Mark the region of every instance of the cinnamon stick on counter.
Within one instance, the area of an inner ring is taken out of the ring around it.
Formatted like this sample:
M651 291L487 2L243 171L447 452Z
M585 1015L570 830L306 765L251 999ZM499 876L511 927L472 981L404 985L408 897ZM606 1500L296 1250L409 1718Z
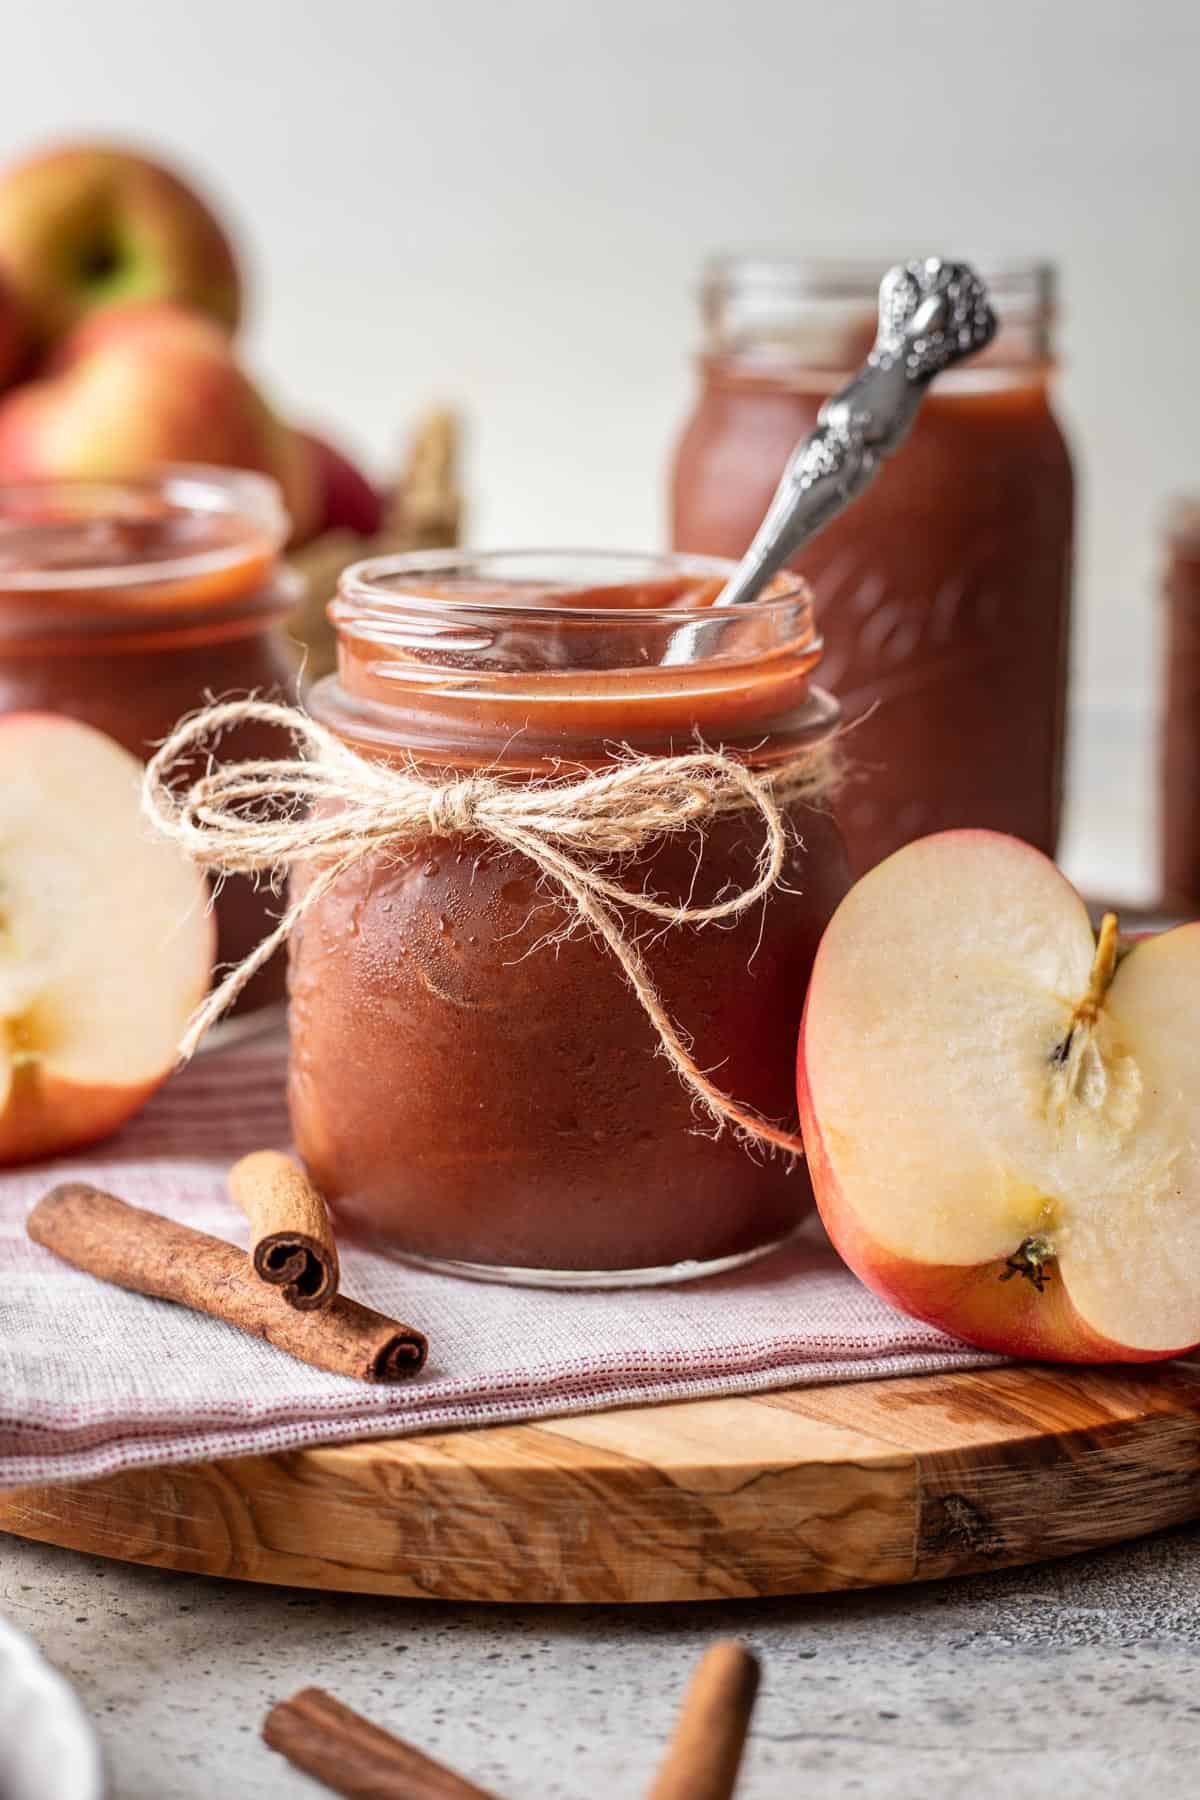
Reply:
M257 1278L245 1253L238 1247L77 1181L55 1187L36 1204L27 1221L28 1236L72 1265L128 1290L175 1302L223 1320L312 1366L365 1381L392 1382L418 1373L425 1361L428 1346L422 1333L339 1295L320 1312L300 1312Z
M740 1761L759 1682L759 1661L741 1644L730 1639L714 1645L703 1657L690 1683L671 1744L649 1792L648 1800L730 1800L735 1788Z
M229 1181L232 1196L249 1221L251 1232L251 1260L259 1278L280 1289L289 1304L301 1311L325 1308L337 1294L339 1275L338 1255L332 1226L323 1198L298 1163L279 1152L264 1150L245 1155L232 1168Z
M264 1741L298 1767L351 1800L495 1800L493 1796L362 1717L319 1688L308 1688L272 1708L261 1730Z

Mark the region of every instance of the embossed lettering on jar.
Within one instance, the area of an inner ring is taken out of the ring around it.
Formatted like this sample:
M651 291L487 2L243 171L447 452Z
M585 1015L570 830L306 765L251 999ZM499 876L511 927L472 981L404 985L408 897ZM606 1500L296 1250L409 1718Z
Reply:
M310 910L291 943L292 1109L298 1143L342 1222L411 1255L504 1278L640 1280L728 1266L788 1236L809 1207L807 1178L783 1159L750 1153L728 1132L716 1140L659 1047L654 1028L607 948L570 924L570 907L528 860L479 836L398 845L349 870ZM606 767L614 743L653 757L694 749L696 734L763 769L829 737L838 709L810 681L820 653L807 590L788 575L751 609L712 610L727 567L698 559L536 554L389 559L348 572L334 607L340 671L312 691L312 712L361 753L389 761L412 757L426 773L487 771L515 782ZM843 846L826 809L796 805L784 882L750 913L720 927L654 929L629 915L662 1000L726 1091L770 1118L789 1120L798 1022L816 943L848 880ZM696 832L655 839L621 865L626 884L700 902L752 877L763 826L753 811L718 817Z
M970 365L946 373L926 398L910 437L863 497L806 546L795 564L813 586L826 652L822 675L843 704L862 781L848 788L840 808L854 869L860 872L914 837L953 826L984 826L1022 836L1052 854L1058 837L1063 772L1073 508L1071 459L1051 408L1053 285L1049 268L982 268L1001 323L994 345ZM871 345L881 260L865 264L726 259L712 265L704 287L706 335L700 399L679 443L673 471L673 539L679 549L729 556L745 551L795 443L811 430L823 400L860 363Z

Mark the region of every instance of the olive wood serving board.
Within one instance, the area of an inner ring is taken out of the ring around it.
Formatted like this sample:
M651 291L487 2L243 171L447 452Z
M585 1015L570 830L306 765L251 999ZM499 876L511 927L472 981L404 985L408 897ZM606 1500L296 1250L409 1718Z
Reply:
M114 1475L88 1482L0 1491L0 1530L113 1558L229 1578L408 1597L509 1602L667 1602L825 1591L920 1580L1024 1563L1107 1545L1200 1515L1200 1363L1177 1362L1138 1370L1014 1366L611 1411L526 1425L491 1427Z

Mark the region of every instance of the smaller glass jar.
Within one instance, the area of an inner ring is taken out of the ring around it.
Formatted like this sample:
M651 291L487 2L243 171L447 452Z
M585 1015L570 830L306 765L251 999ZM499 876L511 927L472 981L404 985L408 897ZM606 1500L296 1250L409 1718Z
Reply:
M170 468L138 481L0 483L0 713L33 710L63 713L104 731L144 760L178 721L212 695L295 688L294 666L275 628L296 604L297 580L279 565L289 523L276 484L262 475L199 466ZM239 962L267 931L271 896L238 877L224 883L217 902L219 962ZM240 1011L283 999L286 969L280 956L264 969L240 998ZM276 735L245 726L224 739L221 753L244 757L280 753Z
M1163 597L1165 610L1163 700L1160 740L1160 901L1166 909L1192 915L1200 911L1200 496L1176 500L1167 513Z
M1059 828L1063 779L1073 521L1073 480L1069 453L1052 407L1054 280L1047 265L982 266L1001 326L988 351L942 376L927 395L908 439L863 495L798 554L794 565L812 585L826 650L823 675L844 707L861 782L848 781L838 810L856 874L917 836L957 826L982 826L1020 836L1053 855ZM862 262L729 257L711 264L703 288L705 335L699 398L678 444L672 474L672 542L680 550L739 558L749 545L795 444L814 427L823 402L864 360L874 339L879 279L891 257Z
M573 1285L676 1279L729 1267L788 1237L811 1204L806 1175L712 1131L660 1050L655 1031L609 950L585 932L568 932L570 910L527 859L480 836L421 841L356 864L310 909L290 941L291 1105L297 1144L341 1222L407 1256L476 1276ZM339 671L312 689L309 710L361 754L438 774L483 772L515 781L607 767L614 745L654 756L694 750L697 735L762 769L832 733L838 709L811 681L821 650L805 585L786 575L752 608L711 607L730 566L707 559L539 552L473 556L451 553L381 559L348 570L331 611L339 640ZM731 1096L775 1120L794 1118L797 1032L815 946L849 880L840 834L828 811L795 804L784 879L765 901L723 926L647 930L644 915L627 918L667 1011L693 1039L696 1059ZM763 833L756 813L731 813L708 822L702 846L693 832L661 836L622 862L623 883L703 904L731 885L749 885Z

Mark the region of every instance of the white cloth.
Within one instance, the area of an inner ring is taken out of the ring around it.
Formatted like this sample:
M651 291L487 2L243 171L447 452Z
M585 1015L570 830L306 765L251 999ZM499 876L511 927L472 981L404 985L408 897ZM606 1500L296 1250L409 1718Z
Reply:
M229 1165L249 1149L288 1145L283 1044L278 1037L253 1040L196 1058L116 1139L90 1152L0 1175L0 1486L72 1479L133 1467L260 1453L314 1443L521 1420L614 1406L988 1364L994 1360L892 1310L867 1291L826 1249L790 1249L723 1278L659 1289L564 1293L462 1281L409 1267L353 1245L342 1246L342 1288L351 1296L420 1327L431 1341L428 1365L413 1383L378 1388L318 1372L222 1322L115 1288L68 1266L27 1239L24 1221L34 1201L59 1180L81 1179L229 1240L246 1243L246 1224L224 1191Z

